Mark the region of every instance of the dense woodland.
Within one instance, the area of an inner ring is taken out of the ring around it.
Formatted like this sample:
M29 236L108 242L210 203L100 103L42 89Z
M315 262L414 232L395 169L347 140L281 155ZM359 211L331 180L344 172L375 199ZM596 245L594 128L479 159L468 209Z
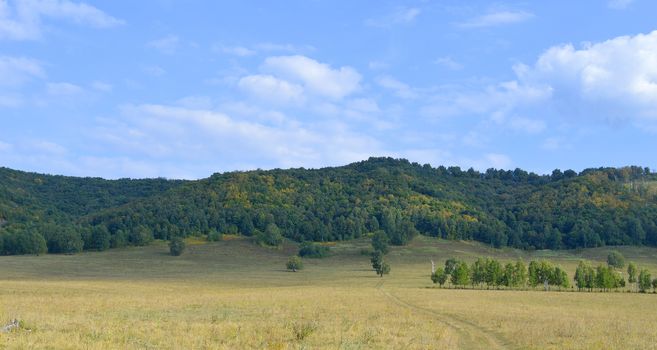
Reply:
M162 179L110 180L45 175L0 168L0 254L72 253L84 250L101 250L129 245L144 245L155 239L168 239L193 235L239 234L258 237L260 242L276 244L282 236L299 242L350 240L382 229L392 244L403 245L418 234L453 239L476 240L498 247L509 246L525 249L555 249L619 245L657 245L657 175L647 168L635 167L587 169L581 172L554 170L550 175L539 175L521 170L463 170L458 167L434 167L391 158L371 158L348 166L318 169L298 169L220 173L198 181L175 181Z

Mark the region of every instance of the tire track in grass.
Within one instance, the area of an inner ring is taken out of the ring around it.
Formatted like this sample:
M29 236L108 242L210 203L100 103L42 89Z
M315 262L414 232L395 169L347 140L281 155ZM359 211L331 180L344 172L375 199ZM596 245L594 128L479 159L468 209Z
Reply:
M471 322L464 319L443 314L430 309L411 304L392 294L383 288L384 281L379 281L375 288L381 292L384 296L399 306L406 308L432 316L448 326L456 330L460 337L459 349L513 349L516 347L513 344L499 335Z

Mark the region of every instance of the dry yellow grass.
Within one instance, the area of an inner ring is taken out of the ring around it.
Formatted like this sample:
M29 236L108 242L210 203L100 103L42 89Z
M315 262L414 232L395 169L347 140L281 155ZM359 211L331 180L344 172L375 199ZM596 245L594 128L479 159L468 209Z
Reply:
M597 261L605 257L606 249L575 252L536 252L531 254L512 250L494 250L480 244L442 241L420 238L407 247L394 249L388 256L393 269L390 276L380 279L369 269L369 259L358 252L368 244L364 241L339 243L333 247L334 255L326 259L305 261L306 269L298 273L286 272L283 265L295 248L288 244L282 250L263 249L242 239L214 243L191 245L182 257L167 256L167 247L162 242L153 246L71 256L0 257L0 323L16 317L24 321L31 332L23 330L0 335L0 349L224 349L249 348L290 349L471 349L509 348L530 349L657 349L657 295L649 294L463 290L435 289L429 281L430 258L439 263L447 257L456 255L467 260L479 255L489 255L504 259L548 257L569 269L583 256ZM655 248L621 248L627 258L655 270Z

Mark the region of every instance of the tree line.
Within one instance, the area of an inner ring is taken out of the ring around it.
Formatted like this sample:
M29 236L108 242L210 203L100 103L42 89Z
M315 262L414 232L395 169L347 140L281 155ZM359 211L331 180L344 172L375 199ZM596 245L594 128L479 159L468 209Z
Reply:
M438 267L432 272L431 277L432 282L442 287L448 286L458 288L515 289L540 288L546 291L553 290L567 290L577 287L577 291L607 291L616 290L629 286L629 291L648 292L652 287L653 293L657 288L657 278L651 280L651 273L646 269L640 269L632 262L627 265L627 282L621 273L622 269L609 263L593 267L591 263L586 261L580 261L576 269L572 286L566 270L546 260L533 260L527 265L521 260L504 264L494 258L484 258L480 257L470 264L460 259L452 258L446 260L443 267Z

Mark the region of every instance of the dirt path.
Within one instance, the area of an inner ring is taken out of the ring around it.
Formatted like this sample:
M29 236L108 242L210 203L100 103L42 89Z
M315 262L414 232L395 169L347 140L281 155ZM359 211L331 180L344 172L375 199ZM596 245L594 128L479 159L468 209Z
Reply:
M430 309L414 305L399 298L383 288L383 281L376 284L376 289L380 291L384 296L399 306L403 307L432 316L441 322L454 329L459 335L459 349L515 349L514 345L499 335L467 320L443 314Z

